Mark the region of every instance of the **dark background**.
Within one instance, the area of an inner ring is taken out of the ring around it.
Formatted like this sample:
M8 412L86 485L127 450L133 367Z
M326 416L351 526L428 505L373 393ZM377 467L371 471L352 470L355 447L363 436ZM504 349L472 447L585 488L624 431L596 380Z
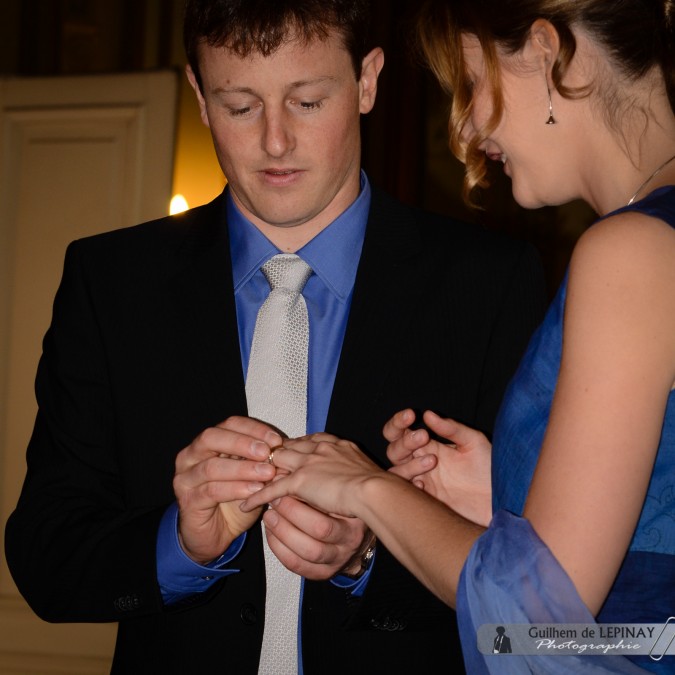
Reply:
M467 210L460 197L463 167L448 151L447 116L448 102L429 73L413 58L411 46L412 21L417 3L412 0L374 0L374 20L372 28L375 40L385 50L385 67L380 78L376 108L363 119L363 164L372 181L405 202L474 222L532 242L542 255L551 295L560 283L574 243L595 217L590 208L578 201L563 207L549 207L528 211L518 206L511 197L510 182L501 171L494 172L493 187L482 195L483 211ZM179 37L183 0L4 0L0 16L0 76L49 76L137 71L169 67L182 68L184 61Z

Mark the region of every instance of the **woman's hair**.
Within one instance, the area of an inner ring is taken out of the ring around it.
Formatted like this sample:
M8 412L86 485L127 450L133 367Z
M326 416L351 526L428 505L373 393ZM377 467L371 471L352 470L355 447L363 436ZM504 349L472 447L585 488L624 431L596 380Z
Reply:
M580 27L605 50L620 73L629 80L637 80L655 67L661 68L672 109L675 109L675 0L514 0L425 0L418 17L418 38L424 59L442 86L452 97L450 117L450 146L453 152L466 166L464 197L471 204L471 194L476 187L485 187L487 171L485 154L478 150L479 145L499 124L503 111L503 99L499 73L498 50L508 55L514 55L525 46L533 23L538 19L548 20L559 33L560 48L557 59L552 68L553 85L563 97L571 98L586 95L590 87L572 90L564 86L563 80L577 47L572 27ZM462 129L471 116L472 91L463 56L462 35L471 35L478 39L483 53L488 81L493 97L493 112L483 128L466 144L461 139ZM620 97L620 92L605 85L602 92L610 115Z
M370 0L186 0L184 14L183 39L188 61L201 91L202 87L199 54L201 44L218 47L226 47L243 58L255 52L267 57L292 38L309 42L315 39L326 40L332 30L341 36L345 49L349 52L357 80L361 78L361 63L368 51L371 27L370 14Z

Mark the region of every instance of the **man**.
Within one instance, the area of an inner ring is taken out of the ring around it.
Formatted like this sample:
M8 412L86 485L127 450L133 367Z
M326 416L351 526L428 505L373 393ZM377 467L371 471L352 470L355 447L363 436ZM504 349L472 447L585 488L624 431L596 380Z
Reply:
M496 629L497 635L494 640L493 653L512 653L511 642L509 637L505 633L505 628L502 626L498 626Z
M306 674L431 672L437 666L462 670L454 613L425 590L355 519L334 518L287 497L271 507L263 519L239 511L239 502L276 474L267 459L282 437L268 425L248 417L246 381L257 314L271 290L260 267L277 253L296 253L312 270L303 290L310 324L305 431L326 430L356 442L380 462L386 462L382 424L403 407L431 408L489 433L505 386L541 313L544 301L541 271L530 248L479 229L405 207L370 186L360 167L359 118L373 107L384 54L365 45L369 22L363 0L293 0L269 3L222 0L189 0L184 21L189 77L229 186L214 202L180 215L71 244L37 378L38 416L29 448L27 481L6 533L7 558L18 586L36 612L49 621L120 621L113 673L258 673L262 642L274 622L264 627L266 583L271 582L262 540L285 567L304 577L301 590L289 592L288 603L302 593L295 667Z

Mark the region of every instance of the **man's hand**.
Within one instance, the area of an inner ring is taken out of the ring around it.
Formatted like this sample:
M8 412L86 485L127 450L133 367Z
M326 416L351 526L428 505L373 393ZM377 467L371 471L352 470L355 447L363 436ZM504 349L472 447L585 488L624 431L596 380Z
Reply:
M261 488L276 475L275 467L267 462L271 449L282 444L282 437L268 425L253 419L244 417L231 417L215 427L206 429L177 455L173 485L179 509L179 537L185 553L196 562L205 564L220 556L238 536L251 527L260 515L261 508L246 514L239 509L239 504Z
M309 579L320 580L328 579L343 570L361 548L367 528L363 522L358 519L326 514L293 497L286 496L275 501L262 517L266 527L269 546L282 563L290 570Z
M275 501L263 516L270 548L288 569L309 579L322 580L330 578L345 568L362 548L367 529L363 521L322 512L291 496L285 496ZM337 442L338 438L326 433L317 433L290 443L300 451L311 453L320 441ZM282 469L280 475L287 473Z

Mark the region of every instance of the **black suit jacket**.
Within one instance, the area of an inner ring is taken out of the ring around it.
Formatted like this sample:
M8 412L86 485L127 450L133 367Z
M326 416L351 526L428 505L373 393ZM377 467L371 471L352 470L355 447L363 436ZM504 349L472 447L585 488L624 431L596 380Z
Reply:
M174 456L200 432L234 414L247 414L238 338L223 196L211 203L177 216L71 243L35 383L39 410L27 455L28 472L20 500L6 527L6 553L15 582L36 613L47 621L120 621L113 673L256 673L264 616L264 569L260 526L254 527L234 565L240 572L177 605L164 608L156 578L155 542L159 520L173 497ZM384 466L386 462L382 425L402 407L429 408L490 433L502 393L542 312L544 300L542 269L531 247L474 227L409 208L375 190L326 430L355 441ZM435 599L380 546L364 598L358 600L328 582L306 582L302 606L302 650L305 675L432 672L438 663L462 669L454 612Z

